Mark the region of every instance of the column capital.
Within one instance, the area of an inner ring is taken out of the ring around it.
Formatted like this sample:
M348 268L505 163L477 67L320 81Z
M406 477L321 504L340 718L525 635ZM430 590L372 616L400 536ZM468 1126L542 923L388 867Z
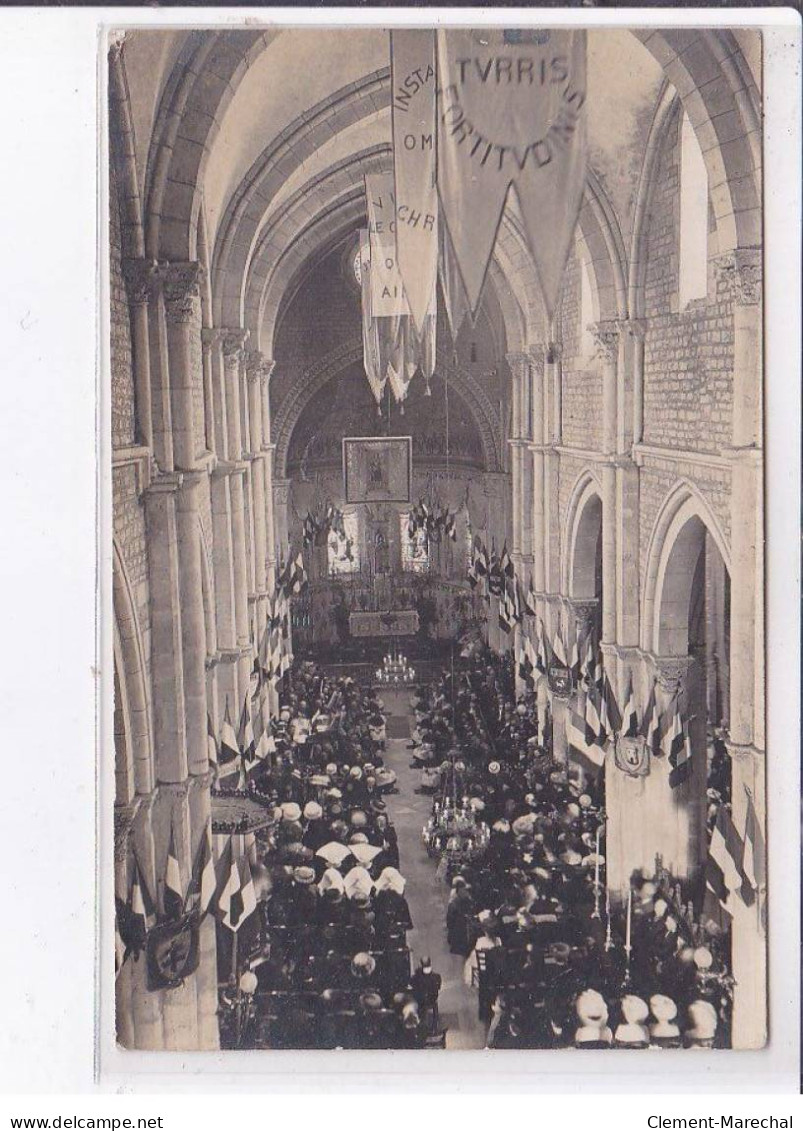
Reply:
M599 604L598 599L585 599L567 598L567 603L572 612L579 627L585 632L590 629L596 615Z
M245 349L245 355L246 375L249 381L255 382L260 381L266 383L269 379L275 366L275 361L267 358L260 351L251 349Z
M185 472L174 472L166 473L160 472L157 474L152 474L150 482L148 486L143 493L147 497L152 497L157 495L172 494L177 494L183 485Z
M653 662L655 666L658 683L665 692L673 694L679 690L683 684L693 660L692 656L653 656Z
M545 364L555 364L559 362L562 356L563 348L563 343L559 341L551 341L544 344L544 360Z
M218 331L223 352L224 362L239 364L244 355L246 342L250 335L250 331L240 328L222 328Z
M535 367L539 372L543 371L547 347L544 342L537 342L527 345L527 352L531 365Z
M175 801L182 800L188 796L190 783L189 777L177 782L159 782L156 787L155 793L160 797L164 796L172 799Z
M197 315L198 309L196 300L200 300L200 286L205 274L203 266L198 262L180 262L158 264L157 273L160 281L165 302L165 309L168 322L174 324L185 324L191 322Z
M132 258L127 258L122 261L122 270L128 298L132 304L139 305L147 303L152 294L155 276L158 269L157 260Z
M589 324L589 329L594 339L596 346L596 357L609 364L615 362L617 357L620 331L620 323L616 320L611 319Z
M736 305L743 306L757 305L761 301L763 281L763 262L761 249L755 248L733 249L716 258L714 264L718 279L732 294Z
M528 353L524 351L511 351L506 354L506 359L510 369L515 377L520 377L524 375L530 363L530 357Z
M648 321L644 318L623 318L618 321L620 332L636 341L642 342L645 340L648 328Z

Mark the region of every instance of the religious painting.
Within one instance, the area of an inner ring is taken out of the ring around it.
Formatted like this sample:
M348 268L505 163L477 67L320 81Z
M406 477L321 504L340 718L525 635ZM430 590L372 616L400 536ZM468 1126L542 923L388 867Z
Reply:
M412 436L375 438L357 437L343 437L343 468L346 503L401 503L410 501L412 465Z

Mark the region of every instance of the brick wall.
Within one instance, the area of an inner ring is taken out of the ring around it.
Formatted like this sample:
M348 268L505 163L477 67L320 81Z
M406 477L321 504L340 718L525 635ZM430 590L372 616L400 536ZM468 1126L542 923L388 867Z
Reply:
M119 207L113 170L110 177L110 352L111 374L111 420L112 442L114 448L130 447L135 443L135 410L129 311L121 264L122 252Z

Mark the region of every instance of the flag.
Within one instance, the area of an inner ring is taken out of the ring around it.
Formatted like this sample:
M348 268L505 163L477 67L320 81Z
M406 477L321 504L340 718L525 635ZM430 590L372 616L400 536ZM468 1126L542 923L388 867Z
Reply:
M126 908L124 903L119 896L115 896L115 976L118 975L128 956L129 952L124 940L121 925L126 913Z
M602 722L607 734L611 736L617 733L621 733L622 725L622 718L617 699L614 691L604 667L600 664L602 673L599 684L600 696L600 710Z
M645 739L650 754L656 757L660 757L662 753L660 746L660 713L657 702L656 691L656 681L652 685L642 720L642 733Z
M555 634L552 651L555 662L560 665L566 667L567 663L565 647L562 636L562 632L560 624L558 624Z
M575 630L572 641L568 662L568 666L574 678L578 680L580 671L580 661L577 634Z
M221 731L220 751L218 769L218 782L221 786L225 783L228 788L237 788L244 784L242 768L242 758L237 738L230 718L228 701L227 699Z
M718 811L716 823L712 833L705 873L705 892L703 910L703 922L710 921L722 930L727 928L729 920L733 916L735 897L743 892L744 876L741 865L744 855L744 845L735 827L727 806L723 804Z
M590 687L585 695L585 710L584 714L585 728L585 736L587 744L596 746L599 750L604 750L605 745L608 740L609 736L601 708L601 703L598 690L594 687ZM604 752L601 759L604 760Z
M177 919L182 913L184 906L183 886L181 880L180 867L175 846L174 830L171 826L165 872L163 896L163 906L165 916L170 919Z
M228 879L220 895L219 908L223 924L233 932L237 932L256 907L256 895L249 864L246 856L238 861L231 850Z
M593 631L589 631L586 638L583 658L581 662L580 675L581 682L586 686L596 682L596 675L595 670L596 666L594 640Z
M548 660L546 638L543 623L540 617L537 618L537 631L536 661L535 668L542 675L546 675L548 668Z
M524 595L524 601L523 599L524 608L527 614L534 617L537 615L537 603L533 583L532 574L530 577L528 589Z
M535 664L536 658L534 648L528 636L522 633L520 638L519 675L526 685L531 688L535 686Z
M128 936L125 940L128 949L137 956L144 946L147 934L156 923L156 916L155 905L137 860L134 855L131 893L129 900Z
M186 910L197 910L202 918L209 910L217 889L217 880L211 846L211 828L208 822L202 835L193 865L192 873L185 906Z
M632 679L632 674L629 674L625 696L625 703L623 711L621 734L625 737L635 738L639 735L638 718L633 686Z
M438 265L438 209L435 158L436 119L434 30L402 28L390 32L392 130L396 204L395 227L396 257L411 315L418 333L422 331L425 320L431 312Z
M216 766L218 763L218 746L210 713L208 711L207 718L207 740L208 758L210 766Z
M243 768L247 774L255 764L255 741L251 717L250 704L250 695L246 694L241 713L239 728L239 744L242 755Z
M303 552L299 551L291 563L288 563L289 581L289 591L288 595L299 595L308 584L308 580L303 558Z
M499 627L508 635L513 627L513 619L511 615L508 603L507 592L505 590L498 598L498 619Z
M598 773L605 760L605 751L594 741L589 739L586 720L587 706L587 696L581 692L571 704L566 719L566 734L569 757L586 771L594 774Z
M765 858L766 848L761 826L751 792L745 787L747 801L741 870L743 878L742 889L742 898L747 906L751 906L760 898L760 894L766 883L765 866Z
M670 714L661 738L661 754L668 756L671 767L669 778L669 783L672 788L676 788L688 779L692 767L690 742L687 730L679 711L677 693L672 701L670 708Z
M478 310L502 215L513 186L540 282L548 321L554 315L584 193L586 177L586 36L584 31L531 28L526 30L449 28L437 30L438 106L438 187L441 210L451 238L472 313Z

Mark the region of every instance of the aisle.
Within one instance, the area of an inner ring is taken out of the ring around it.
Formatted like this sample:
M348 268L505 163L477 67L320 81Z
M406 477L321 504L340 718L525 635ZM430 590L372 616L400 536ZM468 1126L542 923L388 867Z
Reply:
M414 792L420 782L420 772L409 767L412 752L407 749L412 716L408 693L382 691L382 696L388 716L388 738L385 763L397 773L399 793L387 796L389 813L397 831L400 855L400 868L407 881L406 894L415 928L408 934L408 943L412 950L415 965L422 955L429 955L435 971L441 974L440 1015L442 1024L448 1027L447 1049L477 1049L485 1046L485 1029L477 1015L477 993L463 983L463 958L450 953L446 941L445 918L449 887L435 876L436 862L428 857L420 833L430 814L431 798Z

